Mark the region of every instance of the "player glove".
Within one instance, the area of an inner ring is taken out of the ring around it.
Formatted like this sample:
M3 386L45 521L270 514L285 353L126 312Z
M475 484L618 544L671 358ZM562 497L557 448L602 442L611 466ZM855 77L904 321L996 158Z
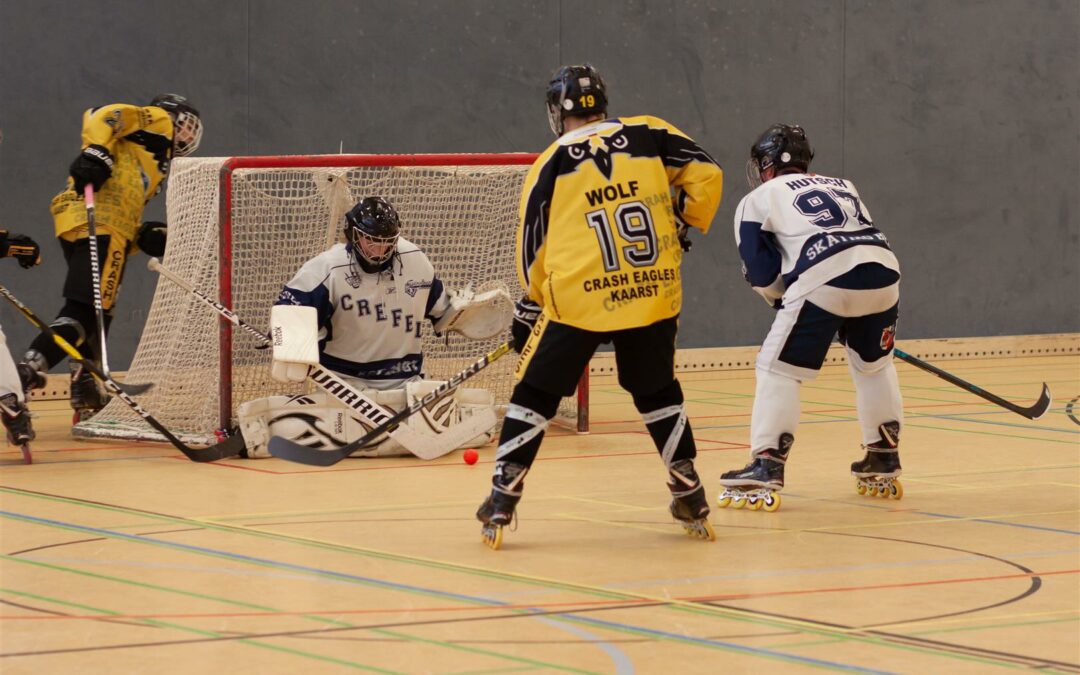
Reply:
M106 181L110 178L113 166L113 159L107 148L93 143L83 150L70 166L69 172L74 181L74 189L77 194L82 194L86 185L92 185L95 191L99 190Z
M143 223L138 232L136 238L136 244L138 248L147 254L154 257L163 257L165 252L167 236L167 227L166 223L154 221L148 221Z
M542 309L537 303L524 296L515 304L513 321L511 325L511 332L514 342L514 349L520 354L540 315Z
M678 240L683 251L684 252L689 252L692 246L692 242L689 238L688 231L688 227L684 225L680 225L677 229Z
M40 246L28 236L0 230L0 258L7 257L14 257L22 267L28 269L40 263Z

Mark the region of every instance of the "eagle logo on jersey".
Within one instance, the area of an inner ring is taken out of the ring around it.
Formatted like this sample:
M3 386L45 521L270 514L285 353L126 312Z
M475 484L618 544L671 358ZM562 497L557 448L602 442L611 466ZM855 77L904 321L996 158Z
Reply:
M350 270L345 276L345 281L354 289L359 289L362 280L360 275L355 272L351 267Z
M431 288L433 282L427 281L420 281L408 280L405 285L405 292L411 297L415 297L418 290L426 288Z

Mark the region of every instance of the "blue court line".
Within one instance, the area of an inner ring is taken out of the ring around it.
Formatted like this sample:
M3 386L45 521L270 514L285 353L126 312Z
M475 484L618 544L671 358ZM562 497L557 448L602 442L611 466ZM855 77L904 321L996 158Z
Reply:
M1032 525L987 519L975 518L945 514L917 511L908 513L948 519L963 519L982 523L1029 529L1080 536L1080 531L1076 531Z
M186 552L208 555L261 565L283 568L306 573L360 582L369 585L451 599L477 604L498 607L512 604L501 601L389 581L224 551L215 549L81 525L7 511L0 509L0 516L22 521L104 536L137 543L147 543ZM868 673L888 673L879 671L767 649L655 630L623 623L608 622L567 612L564 616L569 621L584 623L615 630L627 631L713 647L717 647L759 656L765 656L793 662L848 671ZM537 608L536 612L545 611Z

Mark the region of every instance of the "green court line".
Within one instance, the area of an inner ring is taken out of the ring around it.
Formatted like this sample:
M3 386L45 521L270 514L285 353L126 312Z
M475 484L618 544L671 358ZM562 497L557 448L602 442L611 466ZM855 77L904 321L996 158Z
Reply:
M302 651L268 643L253 639L238 638L234 641L257 647L372 672L400 675L399 671L392 671L332 657ZM68 606L95 612L103 615L102 619L111 616L123 616L120 612L90 606L11 589L0 589L3 592L48 602L63 606ZM231 637L224 634L190 627L181 624L153 619L136 619L145 625L172 629L207 637L220 638ZM8 560L46 567L56 570L68 571L145 587L153 587L149 585L87 573L72 569L31 560L25 560L6 555L1 556Z
M442 562L359 548L307 540L248 528L214 524L159 514L152 514L122 507L83 502L60 496L38 494L0 486L2 492L107 511L134 514L156 520L200 526L206 529L247 535L378 559L525 584L537 587L572 591L596 597L641 601L655 598L553 580L547 580ZM883 647L947 658L1009 666L1013 664L939 650L895 643L881 638L838 630L799 620L780 620L753 614L733 608L718 607L705 603L678 602L663 605L667 609L713 618L718 618L831 637ZM705 643L691 637L658 635L653 631L630 626L601 623L567 615L548 615L551 619L658 639L743 653L728 646ZM794 655L759 653L753 655L781 661L798 660ZM156 542L140 537L140 541ZM226 556L205 552L216 557ZM63 530L71 528L55 525ZM168 542L159 542L164 547Z
M1043 443L1051 443L1071 445L1077 445L1076 440L1065 440L1049 438L1041 438L1023 435L986 431L966 428L962 429L956 429L932 425L911 423L906 422L904 426L957 433L982 435L1026 440ZM807 411L806 415L841 421L858 422L857 417Z
M283 612L273 607L233 599L81 570L72 567L4 554L0 554L1 559L116 583L228 605L267 612ZM351 623L311 614L299 614L301 618L345 628L351 627L412 642L424 643L516 662L568 672L593 675L592 671L588 671L492 651L481 648L418 637L387 629L365 628ZM291 654L333 662L375 672L386 673L397 672L366 665L247 639L237 639L236 641L286 652ZM136 619L147 624L177 629L210 637L234 639L225 634L201 630L154 619ZM122 616L123 613L70 603L41 596L39 598L60 604L68 604L112 616ZM0 589L15 594L31 596L32 594L12 590Z

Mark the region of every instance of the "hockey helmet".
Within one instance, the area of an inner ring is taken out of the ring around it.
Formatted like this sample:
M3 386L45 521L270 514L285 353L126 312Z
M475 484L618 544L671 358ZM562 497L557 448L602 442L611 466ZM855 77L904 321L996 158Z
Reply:
M770 168L775 168L777 174L784 169L791 167L804 172L808 169L814 153L801 126L776 123L760 135L751 148L750 157L747 162L746 168L747 180L752 189L762 184L761 173Z
M174 123L173 146L173 156L185 156L194 152L200 144L202 135L202 126L199 112L181 95L166 93L155 96L149 106L163 108L170 116Z
M396 211L391 204L381 197L367 197L358 202L346 215L345 234L355 259L366 272L372 273L380 270L390 261L395 252L400 229L400 221Z
M553 132L560 137L563 133L563 119L568 116L584 116L606 112L608 102L605 83L593 65L587 64L564 66L556 71L549 83L546 95L549 123Z

